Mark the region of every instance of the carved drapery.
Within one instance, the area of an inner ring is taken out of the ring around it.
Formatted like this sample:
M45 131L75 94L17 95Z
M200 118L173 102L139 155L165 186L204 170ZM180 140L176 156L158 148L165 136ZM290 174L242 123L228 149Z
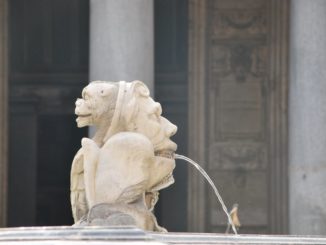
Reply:
M224 197L229 209L235 201L240 203L240 217L243 223L242 232L263 233L267 232L278 233L286 232L287 228L287 73L287 56L288 1L273 0L219 1L201 1L191 0L189 10L189 155L206 168ZM190 170L189 175L188 222L190 231L224 231L226 223L226 219L214 195L203 182L202 178Z
M7 27L8 5L7 0L0 0L0 116L1 114L0 121L0 226L6 226L7 190L7 118L7 80Z

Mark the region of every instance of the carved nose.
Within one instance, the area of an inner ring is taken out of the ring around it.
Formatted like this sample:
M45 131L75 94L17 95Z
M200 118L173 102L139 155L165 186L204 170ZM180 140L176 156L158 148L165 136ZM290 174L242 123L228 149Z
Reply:
M167 128L166 133L168 134L166 135L170 137L176 134L177 130L177 126L173 125L169 125Z
M83 101L82 103L82 99L77 99L75 103L75 104L77 107L82 105Z

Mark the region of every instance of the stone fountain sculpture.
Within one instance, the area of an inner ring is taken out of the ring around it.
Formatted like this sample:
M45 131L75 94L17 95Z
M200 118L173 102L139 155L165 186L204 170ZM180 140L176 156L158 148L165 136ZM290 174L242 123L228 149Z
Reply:
M161 115L162 111L161 105L153 100L146 85L140 81L126 82L116 82L94 81L83 89L81 99L77 99L75 113L78 116L76 120L78 127L95 126L96 132L92 139L86 138L82 139L82 146L75 156L72 164L71 175L71 203L75 225L135 225L142 229L152 231L167 231L159 226L153 213L154 206L158 200L159 190L167 187L174 182L172 172L175 166L174 153L178 146L169 138L177 132L177 127Z

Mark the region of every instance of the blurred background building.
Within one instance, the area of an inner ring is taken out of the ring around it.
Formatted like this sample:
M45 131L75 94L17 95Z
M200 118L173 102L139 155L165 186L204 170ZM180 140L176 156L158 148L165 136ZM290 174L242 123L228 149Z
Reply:
M216 184L230 209L234 203L239 203L240 233L326 234L326 130L326 48L326 1L287 0L39 0L0 0L0 219L2 226L72 225L69 195L69 182L71 162L80 145L81 138L87 135L87 129L78 129L75 122L74 103L84 86L91 80L143 80L151 89L155 99L162 104L164 116L179 127L175 140L179 146L178 153L187 155L196 160L205 168ZM212 191L199 174L185 163L177 161L175 173L176 184L161 192L160 200L155 211L161 224L171 231L225 232L226 219Z

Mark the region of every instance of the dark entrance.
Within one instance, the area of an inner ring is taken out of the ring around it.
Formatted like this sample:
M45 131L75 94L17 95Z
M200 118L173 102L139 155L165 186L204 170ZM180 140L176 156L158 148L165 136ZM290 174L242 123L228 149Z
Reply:
M10 0L10 7L10 53L9 83L10 87L10 135L8 215L8 226L46 225L68 225L72 224L69 195L69 175L71 163L74 154L80 146L80 139L87 134L86 129L77 129L74 120L74 101L79 95L82 88L88 82L88 26L89 4L87 0Z

